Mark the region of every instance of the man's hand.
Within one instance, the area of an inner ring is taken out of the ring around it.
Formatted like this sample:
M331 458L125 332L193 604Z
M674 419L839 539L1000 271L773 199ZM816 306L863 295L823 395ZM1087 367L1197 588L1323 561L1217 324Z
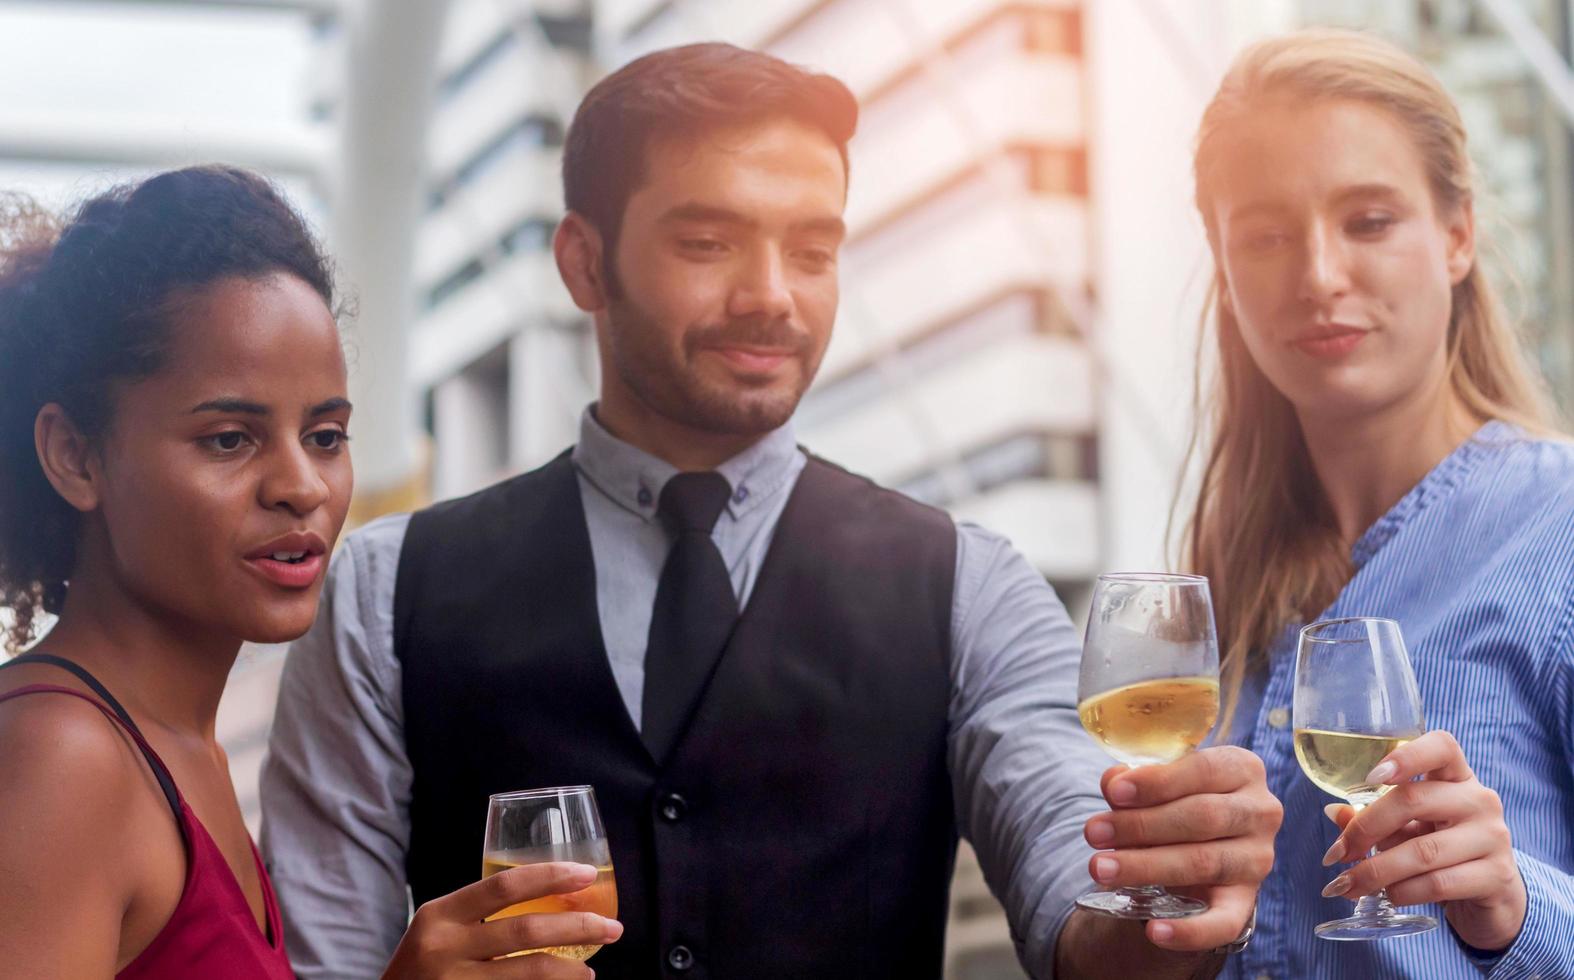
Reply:
M1188 918L1146 922L1147 939L1165 950L1200 953L1230 943L1240 935L1252 911L1260 884L1273 866L1273 840L1283 818L1282 805L1268 790L1263 762L1253 753L1238 747L1222 746L1196 751L1172 763L1131 768L1116 765L1104 773L1100 786L1113 811L1093 817L1084 825L1085 840L1101 851L1088 862L1091 877L1105 887L1163 885L1208 902L1209 910Z
M426 903L417 910L384 975L384 980L462 980L488 978L519 980L590 980L594 972L582 963L555 956L538 954L497 960L517 951L567 945L603 945L614 941L622 935L621 923L590 912L523 914L487 922L483 919L518 902L585 889L595 881L596 869L585 864L547 863L511 868Z
M1342 896L1352 899L1386 888L1390 901L1399 906L1440 902L1451 925L1465 943L1484 950L1505 950L1518 935L1526 915L1527 897L1498 795L1478 781L1455 738L1447 732L1436 729L1391 752L1368 776L1371 783L1395 787L1356 816L1350 806L1331 806L1329 816L1344 829L1323 860L1325 865L1362 858L1374 845L1380 853L1336 877L1323 892L1325 897Z

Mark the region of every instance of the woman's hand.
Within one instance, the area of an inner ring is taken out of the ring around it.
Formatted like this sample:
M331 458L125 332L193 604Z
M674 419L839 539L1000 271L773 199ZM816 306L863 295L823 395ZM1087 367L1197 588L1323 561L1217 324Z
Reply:
M1456 740L1446 731L1434 730L1391 752L1370 774L1367 782L1395 787L1356 815L1350 806L1332 805L1328 814L1344 830L1324 857L1324 866L1347 860L1358 860L1375 845L1380 853L1334 878L1322 894L1355 898L1385 888L1392 903L1400 906L1441 902L1453 930L1470 946L1485 950L1505 950L1518 935L1525 918L1527 898L1498 794L1478 781Z
M515 915L486 923L485 918L514 904L546 896L583 890L594 882L597 872L593 866L564 863L547 863L511 868L426 903L417 910L384 975L384 980L436 980L440 978L517 978L521 980L590 980L594 972L582 963L551 955L535 955L496 960L516 951L566 945L601 945L615 941L623 933L621 923L587 911Z

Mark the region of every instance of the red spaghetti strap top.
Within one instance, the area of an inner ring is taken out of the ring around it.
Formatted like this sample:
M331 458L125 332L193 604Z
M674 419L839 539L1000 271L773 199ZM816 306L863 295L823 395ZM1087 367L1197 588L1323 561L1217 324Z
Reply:
M47 693L64 694L88 701L129 734L138 745L171 801L187 853L186 875L181 898L168 921L148 946L116 977L120 980L209 980L294 980L285 951L276 897L254 844L251 848L263 892L269 935L259 930L247 898L216 843L180 795L165 765L134 724L100 701L77 689L47 684L31 684L0 695L0 702L30 694Z

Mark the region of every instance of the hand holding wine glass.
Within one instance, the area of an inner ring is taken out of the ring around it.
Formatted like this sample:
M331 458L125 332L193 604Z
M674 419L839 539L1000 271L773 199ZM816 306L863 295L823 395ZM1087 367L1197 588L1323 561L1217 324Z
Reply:
M1330 815L1343 830L1323 861L1327 866L1377 847L1377 855L1358 864L1330 883L1324 894L1356 898L1385 889L1391 901L1400 906L1440 902L1454 931L1470 946L1486 950L1504 950L1517 938L1526 916L1527 896L1498 794L1478 781L1456 739L1448 732L1435 729L1386 754L1366 782L1394 787L1357 814L1353 807L1341 806Z
M383 980L428 980L466 976L509 977L525 980L573 980L594 975L582 962L622 935L610 850L591 786L571 786L496 794L490 797L484 837L481 880L420 907L397 950Z
M1079 899L1078 906L1122 918L1151 919L1146 933L1156 944L1172 950L1207 950L1235 940L1249 919L1258 887L1272 866L1273 842L1283 811L1268 789L1262 761L1246 750L1229 746L1193 751L1213 727L1218 707L1218 654L1207 580L1193 575L1105 575L1097 583L1084 649L1078 706L1085 727L1117 758L1134 767L1116 766L1105 773L1100 785L1113 810L1088 820L1084 837L1101 852L1090 859L1090 874L1103 885L1121 886L1117 892L1094 892ZM1162 885L1184 887L1191 895L1171 895Z
M1085 840L1100 851L1090 862L1090 874L1103 885L1150 883L1169 886L1206 903L1206 911L1186 918L1149 921L1145 933L1154 944L1172 951L1207 951L1234 941L1242 933L1253 912L1259 886L1272 868L1275 836L1282 820L1282 806L1267 787L1264 765L1255 754L1233 745L1200 749L1172 763L1128 769L1119 765L1106 771L1100 785L1113 811L1090 818L1084 829Z
M586 980L593 974L583 963L554 956L532 956L509 960L506 972L496 959L526 948L599 945L615 941L623 932L620 922L591 912L564 912L496 917L499 912L525 902L582 891L598 879L597 867L571 863L541 863L516 868L480 880L419 907L383 976L383 980L439 980L467 976L506 976L526 980Z
M592 786L569 786L503 793L490 796L484 839L482 870L483 879L519 867L555 862L578 862L598 869L594 879L581 889L538 897L494 912L491 919L547 913L589 912L611 920L617 916L617 895L610 849ZM516 948L520 953L545 953L576 960L588 960L601 946L597 943L562 943Z
M1312 623L1301 631L1298 643L1293 702L1294 746L1300 766L1313 783L1333 795L1344 797L1358 812L1376 803L1393 788L1381 763L1397 749L1423 736L1425 725L1420 696L1398 624L1391 619L1352 617ZM1380 887L1361 897L1352 916L1322 923L1313 931L1321 938L1346 941L1366 941L1418 934L1438 927L1431 916L1399 914ZM1336 878L1322 891L1325 898L1350 893L1353 878L1347 873ZM1337 842L1324 861L1330 864L1348 852ZM1367 853L1364 849L1347 853L1355 858Z

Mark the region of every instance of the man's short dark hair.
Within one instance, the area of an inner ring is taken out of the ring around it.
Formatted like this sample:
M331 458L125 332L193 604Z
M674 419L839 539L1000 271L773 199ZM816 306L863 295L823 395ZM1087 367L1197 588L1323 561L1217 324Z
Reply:
M628 199L644 179L647 152L653 138L691 138L715 129L785 118L819 129L837 146L846 170L847 146L857 126L857 100L843 83L828 75L809 71L772 56L722 43L699 43L656 51L634 60L597 83L582 100L567 134L562 166L565 206L590 221L603 237L608 271Z

